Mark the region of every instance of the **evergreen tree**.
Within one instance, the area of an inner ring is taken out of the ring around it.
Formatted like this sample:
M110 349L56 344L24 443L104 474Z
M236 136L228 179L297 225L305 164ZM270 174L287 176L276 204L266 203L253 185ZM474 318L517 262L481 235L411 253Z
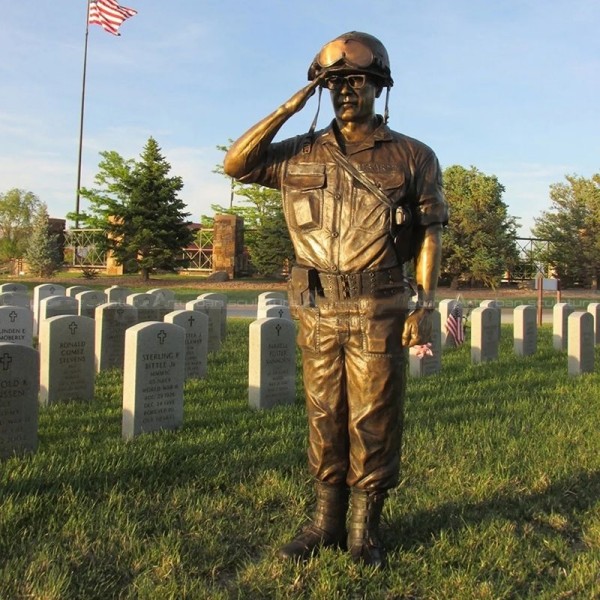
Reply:
M49 218L47 208L45 204L41 204L34 219L31 234L25 256L26 261L31 272L41 277L48 277L53 275L60 267L60 258L58 246L57 235L51 233L49 225Z
M114 151L101 153L103 159L99 165L100 170L94 179L100 187L93 190L84 189L81 194L90 201L90 214L80 214L80 218L88 227L104 229L107 233L107 248L112 251L117 261L129 271L139 271L143 279L147 280L151 272L158 270L174 271L186 264L182 250L193 241L194 235L186 221L185 203L177 197L183 186L182 178L169 175L171 167L162 154L158 143L150 136L138 161L126 160Z

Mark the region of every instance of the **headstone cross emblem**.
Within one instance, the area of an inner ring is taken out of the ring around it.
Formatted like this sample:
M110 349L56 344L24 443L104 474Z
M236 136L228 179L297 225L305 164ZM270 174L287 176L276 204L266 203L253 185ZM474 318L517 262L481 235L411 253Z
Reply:
M12 311L9 315L10 321L14 323L18 315L17 314L15 311Z
M190 325L190 327L192 327L194 322L195 322L195 317L194 319L193 315L189 317L188 321Z
M283 314L283 309L280 309L279 312L279 317L282 318Z
M0 356L0 362L3 366L3 370L8 370L12 361L12 356L6 352L5 352L1 358Z
M157 338L158 338L160 344L163 345L167 336L166 332L163 330L159 330L161 331L157 334Z
M71 322L69 326L69 328L71 332L72 335L75 335L76 332L78 327L77 323L73 322Z
M279 338L280 332L282 328L280 324L277 324L275 328L277 332L277 335Z

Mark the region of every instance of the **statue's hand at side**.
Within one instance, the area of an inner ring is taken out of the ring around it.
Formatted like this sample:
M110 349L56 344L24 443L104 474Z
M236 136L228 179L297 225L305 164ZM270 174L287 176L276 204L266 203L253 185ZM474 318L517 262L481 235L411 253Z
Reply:
M432 311L428 309L420 308L410 313L405 322L403 333L402 342L404 347L411 347L417 345L422 345L431 342L432 334L432 326L433 322L432 315Z

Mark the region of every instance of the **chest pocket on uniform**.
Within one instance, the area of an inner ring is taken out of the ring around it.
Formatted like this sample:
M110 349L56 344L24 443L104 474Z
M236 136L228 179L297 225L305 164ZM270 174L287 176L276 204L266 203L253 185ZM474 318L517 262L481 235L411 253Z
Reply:
M362 186L356 186L353 191L352 202L352 225L357 229L372 232L389 231L389 222L390 208ZM405 180L403 173L393 172L395 173L377 173L376 175L368 174L388 198L396 205L403 196Z
M321 228L324 196L324 190L326 182L326 168L324 164L302 163L289 166L283 188L283 197L284 211L288 225L291 229L305 231L309 231Z

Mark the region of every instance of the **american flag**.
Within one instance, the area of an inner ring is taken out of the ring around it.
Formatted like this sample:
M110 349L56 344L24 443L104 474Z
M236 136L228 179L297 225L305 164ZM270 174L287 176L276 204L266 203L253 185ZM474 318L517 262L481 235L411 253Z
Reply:
M114 0L91 0L89 6L89 13L88 20L89 24L95 24L99 25L106 31L114 35L119 36L118 30L121 24L128 18L137 14L137 10L121 6Z
M455 346L461 345L464 341L463 312L462 305L457 303L452 309L446 321L446 331L447 335L451 336L454 341Z

